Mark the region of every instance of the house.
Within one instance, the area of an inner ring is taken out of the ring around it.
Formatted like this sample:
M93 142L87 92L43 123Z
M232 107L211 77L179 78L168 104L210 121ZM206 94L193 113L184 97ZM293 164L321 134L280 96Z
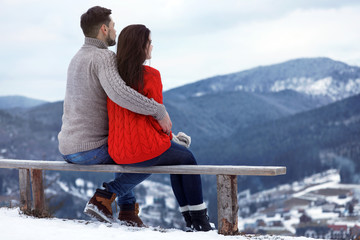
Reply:
M298 227L296 229L296 236L304 236L309 238L322 239L329 239L330 237L329 230L328 226L324 225L308 225L304 226Z
M312 218L308 216L308 215L304 213L300 218L300 223L308 223L312 221Z
M328 226L330 230L331 236L330 238L333 239L345 239L349 234L347 225L328 225Z
M322 239L356 239L356 237L350 237L353 236L359 236L360 238L360 227L355 225L356 226L350 229L347 225L323 225L305 224L307 225L302 225L296 228L296 236L303 236L311 238Z

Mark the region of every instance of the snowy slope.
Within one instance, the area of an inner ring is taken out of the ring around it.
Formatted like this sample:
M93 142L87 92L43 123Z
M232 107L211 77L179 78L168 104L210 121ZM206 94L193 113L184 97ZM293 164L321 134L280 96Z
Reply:
M5 240L37 240L41 239L52 240L69 240L74 239L81 240L118 239L128 239L135 240L154 239L161 240L165 239L178 240L199 240L203 239L210 240L215 239L219 240L224 239L224 240L239 239L245 240L250 239L290 239L309 239L307 238L279 237L280 236L226 236L218 235L217 231L205 232L194 232L190 233L174 229L168 229L164 231L156 228L134 228L118 225L111 225L98 222L65 220L61 219L38 219L19 214L19 209L10 209L0 208L0 239Z

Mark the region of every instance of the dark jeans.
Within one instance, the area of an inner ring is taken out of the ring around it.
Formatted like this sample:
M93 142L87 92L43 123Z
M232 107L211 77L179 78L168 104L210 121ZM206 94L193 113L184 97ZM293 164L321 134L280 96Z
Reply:
M181 207L189 205L197 205L203 203L202 188L200 175L172 174L170 177L173 191L178 202ZM104 185L108 191L115 193L118 197L118 205L135 203L136 200L132 190L137 185L150 176L150 174L128 173L116 173L114 181L104 183ZM167 165L198 165L192 153L186 148L171 141L171 147L158 157L143 162L132 164L128 164L128 166L143 167ZM105 145L96 149L84 152L63 156L66 161L72 163L89 165L92 164L115 164L107 152L108 147Z
M106 144L98 148L92 150L66 155L62 155L65 161L69 163L84 165L107 164L116 164L109 155L108 150L108 145ZM131 204L136 202L135 196L131 188L125 192L113 190L111 191L118 196L118 205L125 204ZM118 181L123 174L121 173L115 173L115 182ZM140 180L143 181L144 179Z

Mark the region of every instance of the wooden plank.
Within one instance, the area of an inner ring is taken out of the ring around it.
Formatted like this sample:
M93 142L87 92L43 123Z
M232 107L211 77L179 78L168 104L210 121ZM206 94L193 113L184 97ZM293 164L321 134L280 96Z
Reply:
M44 186L43 183L43 171L38 169L31 169L32 191L33 195L35 216L36 216L40 217L44 215L46 211L45 206Z
M31 211L31 207L32 203L31 198L30 177L30 173L29 169L19 169L19 179L20 199L20 210L24 212L26 212Z
M286 174L286 167L280 166L244 166L222 165L221 166L215 165L185 165L169 166L139 167L135 167L116 165L84 165L70 164L63 161L51 161L29 160L0 159L0 168L18 168L41 169L48 170L71 171L107 172L139 173L149 173L172 174L196 174L219 175L248 175L269 176L273 176Z
M218 213L218 233L225 235L234 235L238 233L238 213L237 190L237 176L233 175L217 175L217 191Z

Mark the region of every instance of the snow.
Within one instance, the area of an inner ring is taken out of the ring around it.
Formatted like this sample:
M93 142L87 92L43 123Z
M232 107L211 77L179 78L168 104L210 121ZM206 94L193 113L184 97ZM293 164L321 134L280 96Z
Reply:
M19 209L0 208L0 239L5 240L37 240L41 239L52 240L77 239L95 240L104 239L126 239L137 240L152 239L163 240L167 239L176 240L206 240L211 240L215 239L220 240L242 239L240 240L257 239L275 239L277 240L282 239L286 240L295 239L304 240L309 238L301 237L266 236L256 236L252 235L240 236L227 236L219 235L216 230L208 232L186 232L174 229L161 229L152 227L146 228L134 228L121 225L117 223L113 224L107 224L94 221L72 220L58 219L54 218L50 219L42 219L26 216L19 213Z
M177 205L174 195L173 195L171 186L163 184L148 180L144 180L140 185L145 187L147 190L147 195L145 199L145 203L144 207L149 205L153 205L156 198L164 198L165 200L166 206L171 209L176 209Z
M193 95L195 97L200 97L206 94L204 93L206 92L198 92Z
M87 189L86 192L86 196L91 197L94 195L95 191L92 189Z
M220 91L222 88L220 84L218 83L216 84L211 84L210 87L214 92Z
M284 221L283 222L284 225L287 230L288 230L294 234L296 233L296 229L295 229L294 225L299 224L300 221L299 220L300 214L297 213L293 213L290 215L294 216L298 216L297 218L293 217L288 220Z
M68 192L68 193L81 199L88 200L88 198L92 196L93 195L93 191L91 188L91 191L87 191L85 195L85 191L83 188L79 190L78 188L73 185L69 185L69 186L65 183L59 180L56 180L57 183L63 191ZM85 186L85 183L83 179L78 178L75 182L75 185L80 186Z
M235 91L241 91L245 88L244 87L243 85L239 85L235 87Z
M329 77L321 79L315 80L311 78L294 78L288 79L281 81L276 81L272 87L271 88L272 91L279 91L287 89L291 89L295 90L299 92L303 92L308 94L319 95L326 95L328 90L330 87L332 83L332 78L330 77Z
M94 188L94 184L90 181L89 180L86 184L87 188Z
M330 188L334 186L334 182L326 182L328 183L321 184L311 187L308 188L303 191L293 194L293 197L301 197L308 193L318 190L323 189Z
M323 212L321 207L314 207L312 208L306 209L306 213L312 217L312 219L316 220L327 219L336 219L338 217L338 213L330 212Z
M300 92L311 95L317 95L328 96L335 100L339 100L350 96L355 94L359 92L360 86L360 79L349 79L345 82L340 82L332 78L331 76L319 79L308 78L304 77L295 78L297 77L282 80L278 80L271 86L270 91L277 92L287 89L291 89Z
M80 187L84 187L85 185L85 181L83 179L79 178L75 180L75 182L76 186Z
M57 181L57 182L63 191L68 192L69 192L70 189L69 188L66 184L60 181Z
M308 87L308 93L310 93L316 95L326 95L327 91L327 90L330 86L332 82L332 78L330 77L322 79L316 81Z

